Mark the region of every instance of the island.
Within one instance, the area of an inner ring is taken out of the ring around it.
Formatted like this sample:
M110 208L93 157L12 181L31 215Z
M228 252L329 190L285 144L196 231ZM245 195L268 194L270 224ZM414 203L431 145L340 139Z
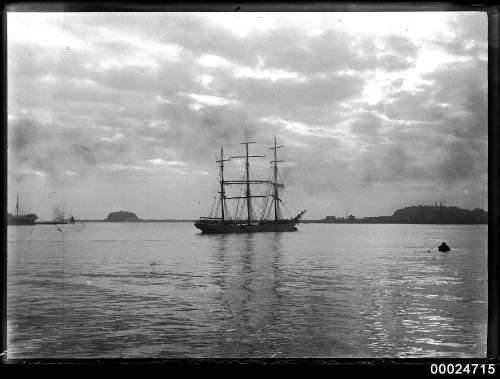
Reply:
M119 211L115 212L111 212L104 221L113 222L134 222L141 221L133 212L123 211Z

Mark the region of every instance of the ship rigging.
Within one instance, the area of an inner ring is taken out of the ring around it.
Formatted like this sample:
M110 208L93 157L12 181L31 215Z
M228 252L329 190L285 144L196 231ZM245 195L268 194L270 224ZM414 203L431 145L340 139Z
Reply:
M220 187L218 199L214 204L208 217L202 217L195 223L195 227L200 229L202 233L242 233L288 231L297 231L295 226L306 211L302 211L292 218L286 219L282 217L282 209L285 204L280 196L280 190L285 188L283 183L279 183L278 164L284 162L277 157L277 150L285 146L278 146L274 137L274 146L268 149L273 150L272 173L270 180L255 180L250 177L250 158L264 158L264 155L250 155L248 146L257 142L248 140L248 133L244 141L240 143L245 146L245 155L235 156L225 159L223 147L221 145L220 156L215 158L219 166L219 183ZM244 177L239 180L226 180L224 174L225 163L233 159L244 159ZM253 208L253 199L263 199L260 217L256 218L256 213ZM235 186L240 186L240 192L235 196L228 196L225 186ZM256 194L252 193L252 187L258 185L268 185L265 193ZM227 202L236 200L235 213L231 216Z

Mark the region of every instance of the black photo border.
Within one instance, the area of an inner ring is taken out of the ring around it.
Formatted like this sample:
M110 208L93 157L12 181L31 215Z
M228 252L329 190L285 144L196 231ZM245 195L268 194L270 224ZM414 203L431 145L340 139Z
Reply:
M383 374L388 373L405 374L409 373L421 375L430 374L430 364L495 364L496 375L500 375L500 314L499 309L500 301L499 278L500 274L498 236L499 228L500 141L499 124L499 30L500 8L495 1L471 2L357 2L316 1L310 2L270 1L215 1L211 2L189 1L168 2L164 1L52 1L6 1L2 4L2 110L2 128L1 181L3 198L1 203L2 221L2 256L0 260L2 320L1 328L2 356L2 368L19 365L37 368L37 372L50 368L78 364L82 374L88 373L87 366L94 365L120 370L133 374L142 373L144 365L164 364L181 368L190 365L202 368L209 366L235 366L239 368L248 368L253 366L284 367L294 370L305 365L320 366L336 371L340 370L350 374ZM256 12L290 11L297 12L347 12L378 11L382 12L463 11L482 11L488 14L488 212L489 216L488 231L488 315L487 358L414 358L403 359L393 358L275 358L251 358L119 359L7 359L7 225L6 221L7 207L7 34L7 12L29 12L186 12Z

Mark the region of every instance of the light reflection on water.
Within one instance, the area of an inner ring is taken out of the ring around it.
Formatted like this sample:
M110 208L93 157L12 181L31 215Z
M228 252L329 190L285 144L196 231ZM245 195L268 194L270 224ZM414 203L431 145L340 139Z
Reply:
M67 227L62 232L49 225L8 227L8 358L51 357L435 357L480 357L486 355L487 283L486 246L487 226L415 225L300 225L301 232L233 235L201 235L188 223L155 223L134 224L91 223ZM437 246L444 239L452 246L452 253L438 253Z

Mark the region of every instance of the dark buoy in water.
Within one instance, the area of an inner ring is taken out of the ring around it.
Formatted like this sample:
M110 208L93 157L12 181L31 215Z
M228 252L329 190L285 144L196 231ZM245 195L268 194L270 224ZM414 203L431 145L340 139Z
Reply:
M438 248L440 252L446 252L450 251L450 247L444 242L442 242L442 243Z

